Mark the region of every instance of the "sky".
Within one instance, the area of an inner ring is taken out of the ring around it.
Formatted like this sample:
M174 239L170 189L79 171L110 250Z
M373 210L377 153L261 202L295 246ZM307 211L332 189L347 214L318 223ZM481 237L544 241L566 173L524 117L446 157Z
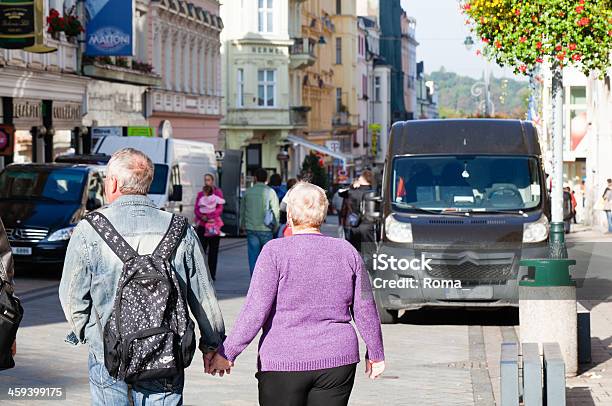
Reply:
M417 21L416 30L416 38L420 45L417 48L417 59L424 62L426 74L438 70L442 65L448 71L476 78L482 77L486 62L484 58L476 55L476 51L481 45L477 38L473 38L476 43L471 51L467 51L463 43L465 39L470 33L468 28L465 24L465 16L459 11L459 0L401 0L401 4L408 15L415 17ZM494 63L490 63L491 71L495 77L515 77L510 69L502 69Z

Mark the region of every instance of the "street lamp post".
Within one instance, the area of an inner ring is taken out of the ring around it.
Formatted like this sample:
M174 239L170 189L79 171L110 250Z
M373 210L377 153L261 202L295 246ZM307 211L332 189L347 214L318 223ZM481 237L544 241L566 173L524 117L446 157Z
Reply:
M483 111L485 117L493 117L495 114L495 106L492 100L490 88L491 76L489 64L487 62L485 65L483 81L479 81L473 84L471 91L472 97L479 98L484 95L484 99L480 103L480 111ZM473 48L474 42L471 36L467 36L464 41L465 48L469 51Z

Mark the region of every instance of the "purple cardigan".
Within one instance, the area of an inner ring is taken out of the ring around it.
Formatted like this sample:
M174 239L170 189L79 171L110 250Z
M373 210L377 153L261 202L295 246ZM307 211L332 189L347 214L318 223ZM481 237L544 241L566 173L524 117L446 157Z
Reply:
M366 345L368 358L375 361L384 360L384 354L380 321L375 304L369 279L360 255L347 241L318 234L303 234L286 238L274 239L265 245L257 261L245 302L230 334L218 351L222 356L233 362L263 327L263 332L259 344L258 369L262 371L305 371L331 368L359 362L359 349L357 336L351 322L352 318Z

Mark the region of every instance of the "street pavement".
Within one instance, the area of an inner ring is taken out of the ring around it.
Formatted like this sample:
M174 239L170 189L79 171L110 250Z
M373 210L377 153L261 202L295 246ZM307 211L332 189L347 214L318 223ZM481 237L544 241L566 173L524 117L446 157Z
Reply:
M499 348L503 341L515 341L520 334L518 327L518 313L514 308L497 311L451 310L412 310L403 315L399 324L382 326L388 367L382 379L370 382L362 372L364 363L360 363L350 405L494 405L499 398ZM72 347L63 341L69 329L62 313L57 295L58 280L56 275L45 275L42 268L17 275L17 289L23 300L26 314L18 336L17 368L0 373L0 387L63 387L67 398L62 401L37 400L31 401L0 400L0 405L48 404L89 405L89 392L87 372L87 347ZM580 227L570 236L571 254L579 257L580 294L584 296L583 304L591 310L593 363L582 367L582 375L568 380L568 405L612 405L612 303L605 297L611 293L612 280L610 266L612 262L612 238ZM201 358L196 358L186 373L185 405L257 405L257 382L255 376L257 338L239 358L231 374L222 378L204 375ZM223 239L216 288L228 331L230 331L243 302L249 282L245 239ZM335 230L335 220L331 218L323 230L331 235Z

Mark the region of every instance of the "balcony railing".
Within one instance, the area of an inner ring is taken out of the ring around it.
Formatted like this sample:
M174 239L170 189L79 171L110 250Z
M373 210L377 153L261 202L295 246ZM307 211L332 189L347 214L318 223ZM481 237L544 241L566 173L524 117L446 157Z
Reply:
M115 57L85 57L83 60L83 66L84 74L88 76L102 79L155 87L161 85L161 77L152 71L152 67L145 63L135 61L131 58Z
M316 41L311 38L294 38L294 44L290 47L291 63L291 68L298 69L313 65L315 61L315 51Z
M308 124L308 112L312 109L308 106L295 106L290 108L290 121L292 126L299 127L306 127Z
M62 40L57 40L49 38L45 44L58 49L56 51L44 54L27 52L22 50L18 50L0 49L0 65L5 65L26 68L30 68L54 72L75 73L77 69L77 45L62 38Z

